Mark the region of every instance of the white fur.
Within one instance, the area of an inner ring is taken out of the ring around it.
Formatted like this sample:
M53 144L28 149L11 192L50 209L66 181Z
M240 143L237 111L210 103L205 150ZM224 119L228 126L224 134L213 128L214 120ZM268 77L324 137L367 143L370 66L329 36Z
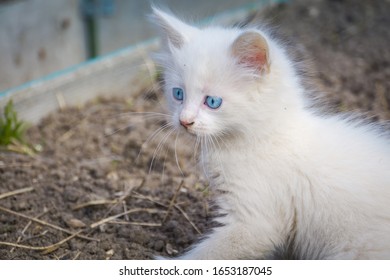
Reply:
M284 247L288 247L288 253L295 258L352 259L390 259L390 142L375 126L364 124L338 116L321 116L306 107L305 93L293 64L281 46L260 30L251 29L266 38L269 49L270 72L260 74L238 64L231 54L232 43L245 29L210 27L203 29L194 28L155 8L154 15L168 33L166 47L158 59L164 68L165 92L173 118L172 122L179 128L179 119L195 122L187 131L201 142L201 161L217 197L217 202L224 216L217 219L224 224L179 258L186 259L238 259L269 258ZM223 105L215 111L202 104L206 95L223 97ZM174 100L171 93L174 86L184 88L185 96L183 104ZM170 43L170 32L174 32L175 46ZM182 35L182 41L178 40L177 35Z

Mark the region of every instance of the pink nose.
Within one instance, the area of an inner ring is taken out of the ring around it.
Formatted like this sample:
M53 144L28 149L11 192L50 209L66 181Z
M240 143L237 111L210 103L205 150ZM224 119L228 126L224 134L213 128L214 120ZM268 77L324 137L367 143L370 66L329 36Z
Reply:
M180 124L187 129L189 127L193 125L195 123L193 121L191 122L180 120Z

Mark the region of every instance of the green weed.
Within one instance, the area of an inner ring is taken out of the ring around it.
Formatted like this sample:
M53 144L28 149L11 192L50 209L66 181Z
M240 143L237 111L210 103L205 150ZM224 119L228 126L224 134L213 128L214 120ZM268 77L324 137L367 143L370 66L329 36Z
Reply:
M24 137L25 132L27 127L27 124L19 119L17 113L14 108L12 100L9 100L4 108L3 112L3 116L0 116L0 146L4 147L2 149L18 152L29 154L34 154L34 150L25 142Z

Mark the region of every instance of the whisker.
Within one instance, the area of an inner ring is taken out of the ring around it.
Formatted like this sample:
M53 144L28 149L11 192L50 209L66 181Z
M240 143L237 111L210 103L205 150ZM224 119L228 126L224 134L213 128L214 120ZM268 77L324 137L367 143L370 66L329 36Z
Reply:
M157 135L161 133L166 129L174 126L173 125L173 124L169 122L164 125L160 127L149 136L145 142L141 145L140 150L137 156L136 161L137 162L138 162L140 155L147 144L153 140Z
M178 137L180 133L180 131L178 128L176 136L174 149L175 153L175 157L176 163L180 172L182 176L183 178L184 176L184 174L181 168L178 160L177 149L177 143Z
M123 127L117 129L113 131L108 133L104 133L104 137L108 137L112 136L117 133L121 131L125 130L132 127L132 125L130 124L128 125L127 125Z
M143 115L148 116L165 117L171 117L171 115L166 113L156 112L125 112L121 113L119 113L109 118L118 118L132 116L139 116L143 117Z
M170 117L170 115L168 114L152 112L127 112L125 113L121 113L111 117L108 118L111 119L116 119L124 117L135 116L139 117L138 116L142 117L143 120L146 120L155 118L159 120L160 122L162 116L163 117ZM107 137L110 136L111 136L121 131L129 128L132 127L132 124L129 124L125 126L117 129L111 132L103 134ZM136 120L132 119L133 122L136 122L134 121ZM154 123L159 123L157 122L156 122Z
M158 145L153 154L153 155L149 169L149 174L151 173L155 159L162 147L165 143L166 141L169 137L175 130L176 129L170 129L163 137L158 144Z
M200 139L198 138L200 138L197 134L196 138L194 151L193 156L193 160L197 161L196 160L196 156L197 152L198 152Z
M205 139L205 137L201 136L201 160L203 171L205 175L207 181L210 181L209 175L207 171L206 170L205 161L206 159L207 147Z
M222 143L226 149L228 148L228 144L226 143L224 137L223 139L224 134L223 133L221 134L216 134L214 137L222 142ZM221 151L222 150L222 146L220 146Z
M165 168L166 160L168 156L168 149L166 149L164 156L163 167L161 179L161 182L163 185L165 173Z
M208 163L208 165L210 160L211 160L211 156L215 155L212 152L211 154L212 149L211 148L210 137L208 134L205 139L206 139L206 145L207 149L208 161L209 159ZM210 170L207 172L212 175L210 172ZM209 169L209 165L207 166Z

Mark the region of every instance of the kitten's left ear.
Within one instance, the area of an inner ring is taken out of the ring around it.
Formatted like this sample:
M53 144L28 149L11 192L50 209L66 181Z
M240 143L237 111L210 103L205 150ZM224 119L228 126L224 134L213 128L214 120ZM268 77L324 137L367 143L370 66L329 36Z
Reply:
M262 35L257 32L253 31L247 31L236 38L231 47L232 54L238 61L238 63L250 68L252 68L261 72L269 73L270 71L269 48L266 39Z
M171 15L166 13L155 7L152 7L153 12L152 19L162 28L166 35L169 42L175 47L179 49L187 42L188 42L191 36L197 29L183 22L177 18Z

